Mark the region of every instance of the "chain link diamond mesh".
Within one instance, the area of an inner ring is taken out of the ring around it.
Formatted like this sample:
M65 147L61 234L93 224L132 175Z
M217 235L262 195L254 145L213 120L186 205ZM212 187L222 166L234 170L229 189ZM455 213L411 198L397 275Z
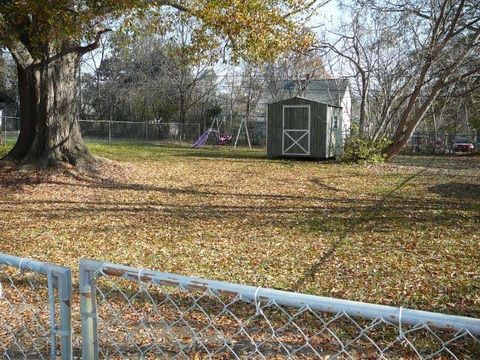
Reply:
M426 322L415 324L399 324L399 320L379 315L375 317L352 316L352 309L341 311L320 311L316 306L303 298L294 306L286 306L283 298L267 297L257 290L252 298L251 288L241 292L209 285L208 281L191 280L186 284L164 274L158 277L142 271L133 272L102 268L91 276L90 283L96 299L99 358L122 359L142 358L201 359L357 359L480 359L480 336L466 329L439 329ZM289 293L292 298L305 295ZM240 289L241 285L230 284Z
M0 354L6 359L29 359L33 358L48 359L50 355L50 302L48 290L48 281L46 277L31 271L22 271L4 266L0 266Z
M70 307L71 285L70 270L53 265L6 255L0 253L0 357L7 359L54 359L60 356L64 359L69 359L71 355Z

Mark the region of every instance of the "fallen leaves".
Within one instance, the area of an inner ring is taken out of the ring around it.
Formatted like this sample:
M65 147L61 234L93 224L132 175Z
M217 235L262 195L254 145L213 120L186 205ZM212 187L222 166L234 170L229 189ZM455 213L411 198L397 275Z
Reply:
M76 276L78 258L85 257L195 276L378 303L480 316L480 300L474 294L480 290L479 254L478 249L480 224L477 217L480 209L478 194L460 191L477 187L480 181L480 159L470 158L468 164L448 158L401 157L398 164L368 167L325 163L265 160L260 151L207 149L203 152L179 147L92 144L91 148L96 154L113 158L118 163L106 162L101 172L95 176L75 173L74 171L18 174L11 171L0 172L0 251L71 266Z

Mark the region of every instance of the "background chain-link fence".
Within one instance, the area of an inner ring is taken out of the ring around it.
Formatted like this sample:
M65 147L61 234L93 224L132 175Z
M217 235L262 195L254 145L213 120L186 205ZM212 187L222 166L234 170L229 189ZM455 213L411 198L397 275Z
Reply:
M20 119L16 117L4 116L0 116L0 145L5 146L8 144L14 144L17 138L20 130Z
M480 146L480 138L475 134L445 134L423 133L417 133L413 134L409 140L403 151L404 153L427 154L451 154L455 152L455 145L457 142L464 143L470 143L474 146L476 151L478 151Z
M101 120L79 120L82 135L84 139L111 142L122 142L120 141L143 143L147 142L158 143L158 142L193 143L202 133L205 129L210 127L212 118L208 124L192 123L172 123L150 122L117 121ZM15 117L2 116L0 119L0 146L13 145L18 137L20 130L20 119ZM238 145L243 146L248 144L247 134L244 127L239 130L241 119L245 118L244 114L227 118L217 130L222 134L232 135L233 138L232 145L238 135ZM248 136L252 145L257 146L266 146L266 124L263 117L252 117L248 124ZM217 145L212 136L212 140L208 144L213 145Z
M113 142L125 141L142 143L149 142L183 142L192 143L201 135L201 125L197 123L193 124L169 123L137 122L100 120L79 120L82 136L87 140L95 140ZM13 145L18 137L20 130L20 118L4 116L0 118L0 146Z
M80 284L83 331L83 358L101 358L122 359L141 358L204 359L305 359L309 358L368 359L438 358L469 359L480 358L480 320L476 319L320 297L187 277L132 268L88 260L80 260Z
M64 359L71 359L71 314L70 310L71 294L71 275L69 269L53 265L6 255L0 253L0 356L6 359L55 359L60 356Z
M167 123L97 120L79 120L82 136L86 139L113 142L119 141L140 142L182 142L193 143L201 134L205 130L209 128L215 118L210 118L206 124L194 123ZM414 133L403 150L404 153L428 154L453 154L456 142L468 142L473 144L477 153L480 149L480 137L474 134L448 134ZM250 116L248 123L248 137L244 127L240 128L240 124L245 115L228 115L217 117L220 125L213 128L221 134L233 135L233 142L238 138L238 145L244 146L248 145L248 138L253 146L266 146L266 124L264 116ZM20 119L15 117L3 116L0 119L0 145L14 144L18 136L20 128ZM217 143L214 139L207 144L213 145Z
M109 142L116 141L153 142L167 141L182 142L193 142L201 133L201 125L197 123L192 124L172 123L139 122L121 121L95 120L79 120L82 136L86 139L109 141Z

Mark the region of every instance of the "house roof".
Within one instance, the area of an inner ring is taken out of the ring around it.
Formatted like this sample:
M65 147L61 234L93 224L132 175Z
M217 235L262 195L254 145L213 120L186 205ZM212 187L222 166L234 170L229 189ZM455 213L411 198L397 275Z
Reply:
M299 99L306 100L310 102L320 103L331 107L342 108L341 106L326 102L302 96L295 96L288 98L270 103L268 104L270 105L279 103L283 103L290 100L295 99Z
M283 91L284 91L286 97L296 97L296 96L322 103L328 104L336 106L341 106L341 101L349 87L349 81L346 79L323 79L321 80L310 80L288 81L284 81Z

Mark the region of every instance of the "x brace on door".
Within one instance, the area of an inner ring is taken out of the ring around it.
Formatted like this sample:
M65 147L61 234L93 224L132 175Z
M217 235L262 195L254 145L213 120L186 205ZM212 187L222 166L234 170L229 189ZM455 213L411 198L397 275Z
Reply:
M284 135L291 139L293 143L287 148L282 150L284 154L288 154L288 151L294 147L296 144L303 152L303 153L297 155L309 155L309 150L305 149L300 143L301 140L309 134L309 130L291 129L283 131ZM296 139L295 139L288 133L302 133L303 131L303 134L299 134L300 136ZM292 154L290 155L294 155L296 154Z

